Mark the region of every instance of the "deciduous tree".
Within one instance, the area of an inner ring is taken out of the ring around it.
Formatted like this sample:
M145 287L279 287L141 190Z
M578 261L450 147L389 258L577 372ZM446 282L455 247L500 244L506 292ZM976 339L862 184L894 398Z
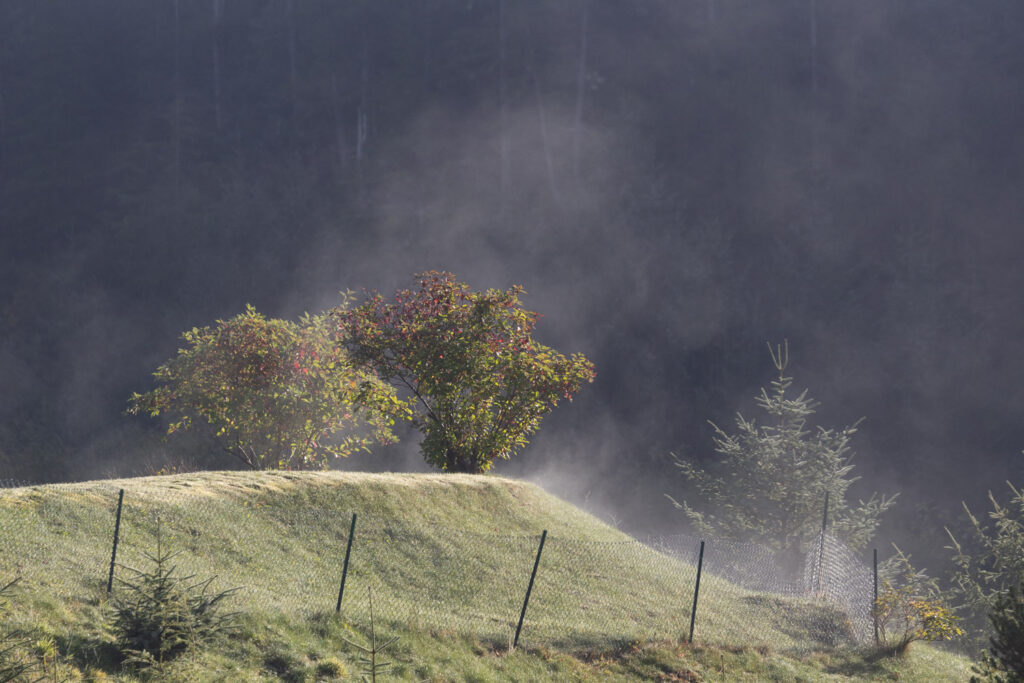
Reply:
M394 438L390 428L402 408L392 388L352 366L343 348L334 343L327 315L305 316L297 323L265 317L249 305L245 312L209 327L195 328L182 334L186 346L154 372L158 387L144 394L132 394L128 413L166 414L170 419L168 434L192 427L197 421L210 424L228 452L253 469L325 469L331 457L344 457L357 450L367 450L374 439L386 442Z
M487 471L495 458L508 458L528 442L528 437L538 429L542 418L563 398L570 400L584 382L593 381L593 365L580 353L567 357L531 338L539 314L524 309L519 302L522 287L474 292L449 273L432 271L418 275L418 287L400 291L389 301L376 292L355 309L337 308L341 337L353 361L406 393L414 424L424 435L421 448L427 462L444 470L477 473Z

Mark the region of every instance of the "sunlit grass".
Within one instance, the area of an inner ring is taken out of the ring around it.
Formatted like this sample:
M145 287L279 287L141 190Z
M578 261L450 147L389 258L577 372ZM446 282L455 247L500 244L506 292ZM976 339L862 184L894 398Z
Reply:
M678 656L670 652L688 633L696 567L640 544L588 514L522 481L464 475L399 475L343 473L210 473L0 490L0 576L21 575L29 592L19 617L64 633L96 617L105 598L118 489L126 489L117 563L138 568L153 546L157 525L181 553L175 561L181 573L215 578L215 588L241 587L232 607L244 611L251 624L280 624L279 635L298 634L286 650L324 649L314 643L340 627L366 632L370 590L381 626L408 641L461 643L473 653L474 668L503 667L518 659L505 657L516 627L542 529L549 530L520 641L531 657L554 657L563 667L593 668L590 662L571 663L556 652L611 651L644 641L675 642L659 655L693 662L707 680L714 680L714 669L690 649ZM746 590L705 572L696 622L696 642L706 652L717 652L722 665L809 669L830 680L889 675L887 667L899 667L902 680L962 680L965 662L927 647L915 648L907 662L865 665L855 650L843 650L843 616L833 607L808 599L785 598ZM353 511L358 517L341 615L334 613ZM233 664L212 664L216 651L198 656L210 666L246 680ZM435 655L412 647L410 657L436 662L431 671L444 670ZM256 650L248 654L257 668L268 666Z

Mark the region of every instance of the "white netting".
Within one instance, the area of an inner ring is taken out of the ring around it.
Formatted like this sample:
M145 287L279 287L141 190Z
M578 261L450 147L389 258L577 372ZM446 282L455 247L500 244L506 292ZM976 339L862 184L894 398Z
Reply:
M539 535L468 534L448 524L385 518L323 507L270 505L258 496L229 500L199 495L184 489L169 489L142 499L126 495L121 518L114 591L130 573L125 568L144 568L155 549L158 529L163 543L181 552L173 560L180 574L214 579L215 589L238 587L235 608L310 614L335 611L353 513L358 514L341 611L346 618L365 619L372 590L376 615L392 622L441 632L468 633L504 644L514 636L537 551ZM610 542L548 536L523 624L522 639L535 643L587 645L643 639L679 639L688 637L700 542L696 536L679 535ZM774 552L756 544L706 538L701 593L695 621L697 638L726 644L790 649L866 642L871 636L872 575L870 568L836 538L826 535L801 562L781 563ZM85 599L106 591L118 490L98 482L74 487L50 486L15 489L0 494L0 575L22 575L33 589L72 599Z

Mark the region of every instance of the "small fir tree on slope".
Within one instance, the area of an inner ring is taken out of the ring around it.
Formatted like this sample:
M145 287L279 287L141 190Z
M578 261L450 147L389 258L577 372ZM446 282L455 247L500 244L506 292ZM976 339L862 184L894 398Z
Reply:
M876 532L881 514L893 505L895 497L873 496L853 506L846 501L847 491L853 482L850 441L857 430L856 424L838 430L807 426L817 405L805 392L791 396L792 378L785 375L789 360L788 344L769 350L779 377L771 382L771 390L762 389L756 403L768 416L763 425L737 414L735 433L730 434L713 423L715 448L719 457L710 472L674 455L675 463L696 492L693 500L673 501L685 513L700 534L759 542L784 553L801 553L820 532L824 499L827 491L830 497L830 531L855 549L863 549Z

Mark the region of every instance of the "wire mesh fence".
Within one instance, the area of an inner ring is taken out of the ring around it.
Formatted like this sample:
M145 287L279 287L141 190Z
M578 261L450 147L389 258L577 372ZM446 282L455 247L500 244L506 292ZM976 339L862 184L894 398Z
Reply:
M874 619L873 614L875 577L872 568L865 563L847 546L831 535L825 533L819 546L820 554L816 562L813 554L808 555L805 572L808 577L808 588L814 591L817 596L839 607L848 619L851 632L858 642L868 642L874 639Z
M548 536L538 561L540 536L470 533L438 520L405 520L306 504L283 505L257 496L222 497L170 487L143 497L125 496L120 512L112 590L117 593L130 568L146 569L159 541L178 552L172 563L180 576L214 577L214 589L239 588L232 600L236 609L303 614L333 612L338 606L345 619L365 621L372 593L375 616L396 624L443 633L469 634L501 644L511 643L523 617L522 639L535 644L583 646L642 639L686 639L694 615L698 640L782 649L806 647L808 642L830 645L865 643L871 638L872 575L870 568L838 540L826 535L820 551L786 567L771 550L755 544L706 538L700 601L693 613L700 538L680 535L611 542ZM118 489L106 483L12 489L0 498L0 576L19 575L35 590L72 600L93 599L107 592L118 512ZM534 565L537 569L527 609L523 606Z

